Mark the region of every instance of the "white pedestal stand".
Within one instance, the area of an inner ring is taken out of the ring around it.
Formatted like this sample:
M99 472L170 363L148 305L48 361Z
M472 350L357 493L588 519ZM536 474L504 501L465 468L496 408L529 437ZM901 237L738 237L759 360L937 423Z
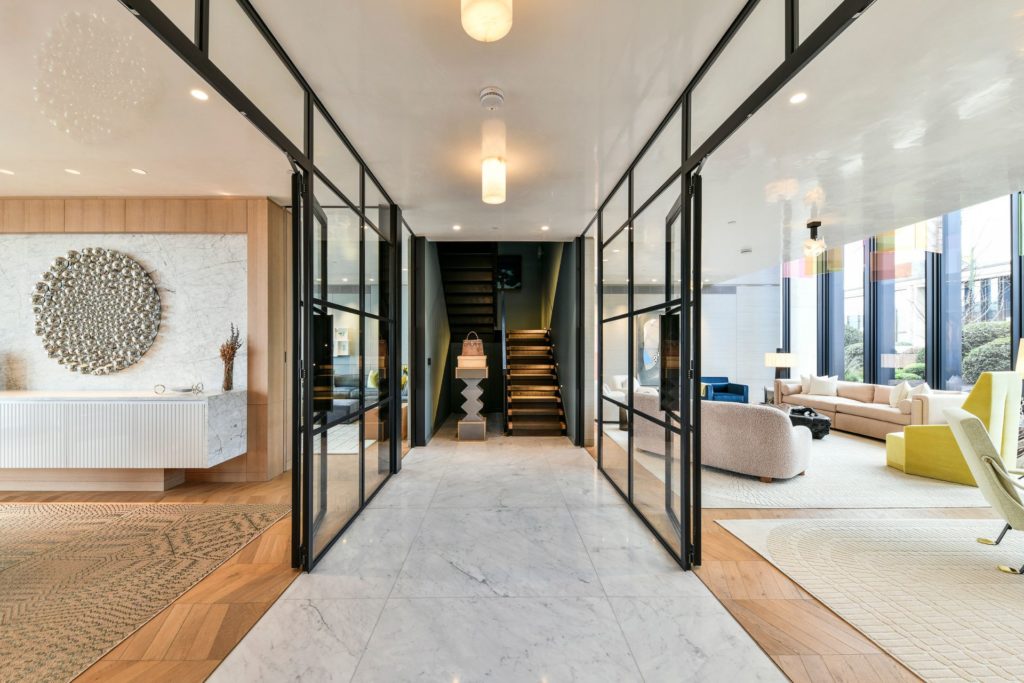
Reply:
M483 391L479 386L480 380L488 378L488 371L486 367L478 368L457 367L455 371L456 378L460 379L467 385L461 393L466 399L462 406L467 416L458 422L458 440L486 440L487 427L485 418L480 413L484 405L480 399Z

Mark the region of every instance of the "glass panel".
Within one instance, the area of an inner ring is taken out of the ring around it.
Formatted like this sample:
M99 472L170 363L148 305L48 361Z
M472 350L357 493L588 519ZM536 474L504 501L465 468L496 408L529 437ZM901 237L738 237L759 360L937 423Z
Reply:
M842 0L799 0L799 41L802 42L840 5Z
M661 132L635 167L633 174L634 182L634 211L654 194L682 164L682 117L680 108Z
M235 0L210 0L210 58L241 91L301 150L304 145L305 94L303 90Z
M390 247L389 243L372 228L364 225L365 257L364 273L366 278L365 289L366 294L365 305L365 312L385 318L390 318L388 286Z
M333 330L333 349L332 364L333 386L333 399L335 403L330 409L335 412L353 413L358 411L360 394L359 339L361 331L359 315L353 312L329 309L332 320L329 329Z
M616 192L608 201L602 214L602 219L603 233L606 239L626 223L629 217L629 209L628 180L624 180Z
M931 229L926 222L905 227L876 236L871 276L877 284L878 300L878 322L879 373L878 384L895 384L906 379L912 384L920 384L925 372L926 289L925 285L926 243Z
M385 217L389 208L388 202L384 199L381 189L377 186L369 175L365 175L365 190L364 213L367 219L376 226L383 230L387 222Z
M693 91L691 109L691 138L693 149L701 145L782 62L785 55L784 0L761 0L709 70Z
M602 463L604 470L619 487L623 493L628 493L628 411L608 401L602 401L603 409L601 424L602 428Z
M817 291L816 260L812 258L805 258L785 264L784 277L790 278L790 335L791 351L796 357L796 364L791 371L791 377L797 378L803 375L817 375Z
M365 405L370 406L377 402L389 398L387 355L389 340L389 327L388 322L368 317L365 320L365 358L364 362L365 374Z
M661 304L681 296L681 284L679 274L681 259L681 214L678 210L679 194L674 186L664 192L639 216L634 221L633 235L634 272L636 281L634 285L634 311Z
M312 485L313 520L312 553L315 558L356 513L360 507L359 478L359 436L360 426L358 418L353 417L320 432L313 438Z
M864 241L859 241L845 245L843 249L842 277L844 333L844 357L843 378L847 381L864 382Z
M633 502L642 514L677 553L681 552L680 545L681 541L678 511L681 505L678 494L681 478L681 438L679 434L635 412L633 423ZM660 413L655 413L655 417L663 417Z
M655 416L659 415L664 407L660 396L662 386L672 387L673 395L668 399L676 401L678 397L678 378L672 374L679 372L678 351L678 331L680 323L677 310L658 309L654 311L636 314L633 318L635 355L634 364L633 408ZM678 405L671 405L673 414L678 414Z
M622 318L615 321L603 324L603 378L604 386L602 392L605 396L625 404L629 401L626 393L628 389L628 332L629 318Z
M402 363L400 384L401 392L401 434L403 454L411 447L411 432L409 428L409 397L411 393L409 370L410 338L409 327L412 310L410 306L409 266L413 241L411 234L403 228L403 241L401 255L401 318L400 322L401 336L401 363Z
M315 196L318 203L314 208L314 296L334 304L359 309L359 221L355 211L321 183L314 181Z
M954 340L943 349L941 376L944 388L970 390L984 371L1011 370L1011 202L1015 198L1005 196L948 214L942 219L944 264L943 301L948 303L944 306L942 326L944 340ZM962 340L958 348L955 339Z
M195 10L196 4L195 0L154 0L154 4L187 36L194 42L196 41L195 30Z
M390 426L389 422L390 402L386 402L368 411L365 416L364 439L364 459L365 493L367 500L387 478L390 472Z
M360 177L362 172L360 164L330 126L318 109L314 109L314 129L315 165L338 189L353 206L358 206L360 193Z
M603 296L602 313L603 319L626 313L628 304L628 230L623 230L603 249L602 292Z

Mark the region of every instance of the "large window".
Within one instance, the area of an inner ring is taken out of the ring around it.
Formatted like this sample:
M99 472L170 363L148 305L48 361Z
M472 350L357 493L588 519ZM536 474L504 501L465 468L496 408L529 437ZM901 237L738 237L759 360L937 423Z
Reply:
M824 366L830 374L838 374L845 380L889 384L907 381L913 386L926 381L936 389L970 390L983 372L1010 370L1013 358L1014 262L1021 256L1013 254L1014 208L1020 194L998 198L836 248L828 253L827 268L821 273L822 260L803 259L786 264L785 275L789 280L791 349L800 361L794 372L808 375ZM824 347L828 357L816 362Z

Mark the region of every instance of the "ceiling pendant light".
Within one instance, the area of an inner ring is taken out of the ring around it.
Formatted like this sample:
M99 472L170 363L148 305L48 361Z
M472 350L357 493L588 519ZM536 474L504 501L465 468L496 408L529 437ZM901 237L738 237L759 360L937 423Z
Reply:
M818 235L818 229L821 225L821 221L814 220L807 223L807 227L810 231L810 238L803 242L803 252L805 257L816 258L825 252L827 248L824 239Z
M496 42L508 34L512 26L513 20L513 0L461 0L461 19L462 25L467 34L476 40L482 42Z
M497 157L489 157L482 160L482 202L489 204L503 204L506 200L506 163L504 159Z

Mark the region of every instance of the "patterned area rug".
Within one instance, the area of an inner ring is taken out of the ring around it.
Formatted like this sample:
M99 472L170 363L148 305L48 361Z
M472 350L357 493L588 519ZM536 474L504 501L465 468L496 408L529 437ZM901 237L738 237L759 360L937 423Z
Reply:
M0 512L0 681L68 681L76 676L288 512L288 505L140 504L2 504Z
M815 520L790 521L774 520L719 520L719 524L747 544L865 635L927 681L1024 681L1024 658L1016 645L1024 628L1024 578L997 571L998 564L1024 565L1024 533L1011 531L998 547L977 544L977 536L994 538L1002 526L1001 520Z

